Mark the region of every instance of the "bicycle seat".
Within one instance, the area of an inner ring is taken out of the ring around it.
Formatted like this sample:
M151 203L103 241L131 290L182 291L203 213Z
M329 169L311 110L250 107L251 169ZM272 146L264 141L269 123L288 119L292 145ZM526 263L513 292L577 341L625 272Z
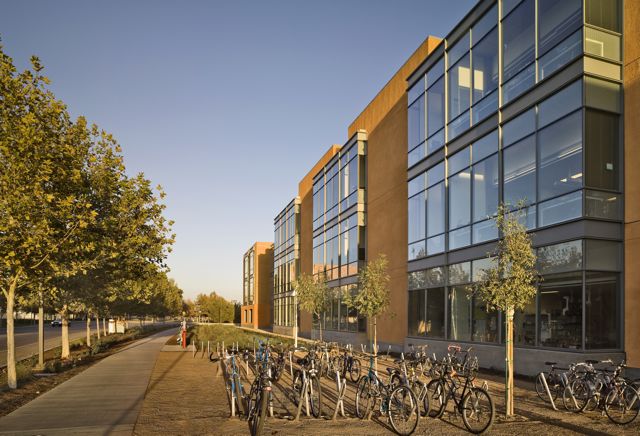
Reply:
M546 360L545 365L553 366L551 365L556 365L557 363L558 362L553 362L547 361Z
M596 364L600 362L597 360L587 359L589 360L585 360L585 363L590 364Z

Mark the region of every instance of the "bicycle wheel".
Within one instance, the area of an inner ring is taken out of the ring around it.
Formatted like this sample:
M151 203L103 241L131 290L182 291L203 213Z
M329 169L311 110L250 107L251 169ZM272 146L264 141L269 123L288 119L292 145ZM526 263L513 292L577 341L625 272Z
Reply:
M359 359L355 358L353 358L349 372L349 376L352 382L355 383L359 380L360 377L361 367Z
M373 398L371 388L371 382L368 376L363 376L359 381L357 386L355 403L356 407L356 415L361 419L365 418L369 413L373 405Z
M428 416L435 418L439 418L443 415L446 408L446 402L445 387L443 382L438 379L430 381L427 385L427 393L424 398L423 402L423 406L428 412Z
M491 426L494 419L495 412L493 402L488 392L481 388L471 388L464 397L462 403L462 417L466 428L472 433L477 434L485 432Z
M412 391L407 386L399 386L392 391L389 399L388 410L388 414L391 425L396 432L401 435L410 435L415 431L420 417L419 405L417 399Z
M252 436L257 436L261 435L264 427L264 423L266 419L267 411L268 400L268 396L265 391L260 391L258 397L256 405L256 410L253 416L252 422L250 423Z
M544 386L543 380L543 376L546 377L549 390L551 394L554 401L556 400L558 394L557 390L553 388L550 384L549 386L550 380L547 373L540 372L536 378L535 383L535 389L537 394L542 401L546 402L550 402L549 397Z
M565 387L563 394L563 404L567 410L576 413L583 411L587 406L590 397L588 383L582 379L577 379Z
M295 370L292 385L293 402L297 406L299 402L302 395L303 381L303 375L301 370Z
M316 377L311 377L309 381L309 390L310 388L309 396L312 415L316 418L320 417L322 413L322 395L320 379Z
M240 414L245 415L244 393L242 391L241 383L239 374L234 374L234 380L235 394Z
M617 424L627 424L632 422L637 417L640 410L640 399L636 390L627 384L622 386L617 386L606 396L604 408L607 415L611 421Z

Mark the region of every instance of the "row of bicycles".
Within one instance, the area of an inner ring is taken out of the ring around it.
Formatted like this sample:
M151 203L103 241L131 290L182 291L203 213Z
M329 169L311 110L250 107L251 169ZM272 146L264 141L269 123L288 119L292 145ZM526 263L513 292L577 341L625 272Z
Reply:
M315 418L323 417L323 376L336 382L336 395L330 394L336 401L335 417L347 392L347 382L351 383L355 391L355 413L359 419L370 419L373 415L386 416L393 430L400 435L409 435L415 432L421 417L441 418L451 404L455 413L461 415L464 424L471 433L482 433L491 427L495 413L494 404L486 386L479 386L476 381L478 361L471 351L451 344L446 354L439 359L435 355L427 356L426 347L415 348L410 344L411 352L394 359L384 355L362 352L356 354L350 346L342 348L332 343L318 343L308 347L289 348L275 347L267 342L260 342L254 352L233 349L225 352L222 358L231 395L232 411L247 418L252 436L261 434L266 417L273 416L273 384L278 382L284 372L291 372L291 400L297 408L296 420L303 407ZM247 394L242 382L241 371L243 365L255 375ZM384 377L377 370L377 363L380 359L385 365ZM366 369L361 363L369 359ZM211 360L218 360L212 353Z
M623 372L626 365L624 361L617 364L610 360L588 360L571 364L565 368L558 366L558 362L544 362L549 369L538 374L535 383L535 388L538 395L543 401L551 403L554 408L561 398L562 403L566 410L577 413L588 411L600 410L614 423L623 425L628 424L635 420L640 411L640 380L633 380L623 377Z

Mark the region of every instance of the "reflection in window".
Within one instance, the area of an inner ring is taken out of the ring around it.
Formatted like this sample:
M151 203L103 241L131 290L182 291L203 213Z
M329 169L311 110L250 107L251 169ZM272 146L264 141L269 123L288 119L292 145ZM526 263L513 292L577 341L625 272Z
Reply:
M539 80L544 79L577 57L582 54L582 30L578 30L573 34L549 51L538 60L539 76Z
M450 315L449 324L449 339L460 341L471 341L471 305L470 292L468 286L456 286L449 289L449 311Z
M408 317L409 333L410 336L422 336L426 333L425 322L425 290L409 291Z
M504 170L504 202L513 206L517 205L522 200L526 201L528 204L536 202L536 191L535 193L536 179L535 168L536 162L535 137L531 136L512 146L504 150L503 155L504 162L503 166Z
M477 102L497 88L498 84L498 38L497 27L472 49L473 69L473 103Z
M409 150L424 141L425 135L425 105L424 96L415 101L408 109L408 126Z
M569 192L582 187L583 174L582 167L582 112L579 111L545 128L538 133L538 138L540 158L539 181L539 199L542 200Z
M470 106L470 98L471 78L469 60L469 55L467 54L449 70L449 104L448 108L449 114L449 120L453 120L459 115L466 111Z
M474 296L473 298L472 329L472 340L476 342L497 342L498 328L498 312L494 310L489 310L486 304L480 299Z
M578 80L572 84L556 93L539 104L538 109L538 128L541 128L557 120L563 116L582 106L582 81Z
M503 31L503 80L506 81L513 77L524 68L534 61L535 51L535 34L534 21L535 13L533 0L525 0L508 16L502 21Z
M552 276L546 276L540 287L539 303L540 307L540 345L545 347L581 349L582 327L582 273L571 273Z
M621 31L621 18L620 20L621 10L619 0L586 0L585 9L585 22L609 30L620 33Z
M425 238L425 196L424 192L422 192L410 198L408 202L408 233L409 243L414 242Z
M545 202L539 203L538 207L539 223L540 226L545 226L578 218L582 215L582 191L576 191L576 192L559 197Z
M585 190L585 216L589 217L613 220L622 220L622 203L620 195L608 192L602 192L590 190Z
M445 290L442 286L438 288L427 289L426 294L426 307L425 330L426 336L431 338L444 339L445 335L445 325L444 312L445 304Z
M539 271L542 274L547 274L563 272L574 271L582 269L583 261L582 240L577 240L538 248L537 258Z
M510 145L519 139L532 133L535 131L535 108L533 108L511 120L503 126L503 146Z
M586 349L614 349L620 347L619 334L619 324L620 314L618 302L618 274L604 273L588 272L586 278L586 292L585 296L586 314L586 321L585 344Z
M535 68L534 64L531 64L503 85L502 89L503 93L503 104L506 104L522 94L534 85L535 79Z
M428 189L427 194L427 236L429 237L440 234L444 232L444 225L445 217L444 213L445 209L444 204L444 195L445 189L444 182L442 182Z
M470 187L470 170L467 169L449 178L449 225L450 229L454 229L466 225L470 224L470 196L471 192Z
M483 220L493 215L497 209L498 201L498 156L495 155L483 161L473 165L473 218L474 222Z
M440 77L427 91L427 136L430 138L435 137L442 137L441 141L428 141L428 153L432 152L444 145L444 133L443 129L444 125L444 110L445 104L444 81L444 77ZM437 134L441 131L441 135Z
M538 21L539 55L546 52L579 28L582 24L582 0L538 0Z
M585 52L587 53L617 61L621 61L621 40L620 36L589 27L585 27Z

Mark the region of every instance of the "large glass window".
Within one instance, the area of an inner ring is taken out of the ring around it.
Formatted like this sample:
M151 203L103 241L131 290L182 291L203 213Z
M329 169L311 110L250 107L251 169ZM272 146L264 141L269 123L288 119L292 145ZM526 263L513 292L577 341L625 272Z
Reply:
M421 336L426 333L425 318L425 290L409 291L408 318L409 336Z
M408 107L408 129L409 149L412 149L424 141L425 137L425 100L423 95Z
M471 341L471 305L470 290L468 286L454 286L449 289L449 311L450 315L449 324L449 339L459 341Z
M538 109L538 128L541 128L559 119L563 116L577 109L582 106L582 81L578 80L569 86L556 93L539 104Z
M537 260L540 274L550 274L563 272L574 271L582 269L582 261L583 257L582 244L582 240L578 240L546 246L538 249Z
M582 273L569 273L550 276L545 276L539 291L540 323L540 345L544 347L581 349L582 333Z
M504 202L513 206L517 204L522 200L529 204L536 202L536 171L535 173L536 161L535 137L531 136L503 150L503 156L504 162L503 166L504 174Z
M620 17L621 13L620 0L586 0L585 8L585 19L586 23L620 33L621 31L621 21Z
M470 181L471 177L469 168L453 176L449 177L449 223L450 229L454 229L460 227L470 224L470 209L471 189Z
M425 235L425 196L424 191L409 199L408 212L408 235L410 243L424 239Z
M445 104L444 81L444 77L440 77L427 91L427 155L444 146L444 112Z
M538 181L539 199L542 200L553 197L578 189L582 186L583 175L582 166L582 112L578 111L547 127L538 133L538 139L540 158L540 165Z
M538 50L540 55L545 53L579 28L582 24L582 0L538 0Z
M534 61L535 57L535 29L534 25L535 17L534 0L526 0L518 6L502 21L503 31L503 81L507 81Z
M425 332L426 336L433 338L444 339L445 335L445 318L444 314L445 300L445 287L439 287L426 290L426 305Z
M473 216L474 222L481 221L490 217L495 213L498 203L498 155L493 156L473 165Z
M618 292L618 274L593 272L587 272L585 293L586 318L585 349L616 349L620 347L619 334L618 335L620 315Z
M470 108L470 99L471 77L470 70L469 55L467 54L448 70L449 86L448 92L449 98L449 104L448 108L449 114L449 120L453 120Z
M497 28L494 28L489 34L472 49L473 71L472 80L473 78L473 100L474 104L478 102L497 88L498 84L498 35ZM493 106L493 111L497 110L497 100L494 108ZM485 109L487 114L491 113L491 110Z
M620 149L619 132L619 115L587 109L586 114L585 132L586 154L586 185L591 187L614 190L619 190L619 161Z

